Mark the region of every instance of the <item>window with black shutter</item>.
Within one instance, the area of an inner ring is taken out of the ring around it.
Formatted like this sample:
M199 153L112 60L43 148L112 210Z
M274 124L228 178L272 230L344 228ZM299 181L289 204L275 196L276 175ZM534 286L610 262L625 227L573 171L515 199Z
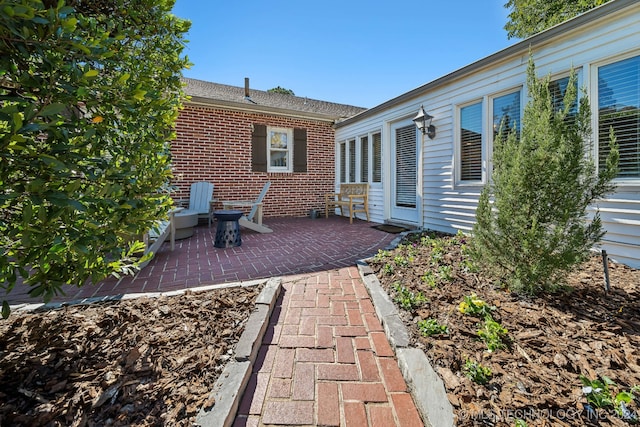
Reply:
M303 173L307 172L307 133L306 129L298 128L293 129L287 128L272 127L260 124L254 124L252 136L252 171L257 172L290 172Z

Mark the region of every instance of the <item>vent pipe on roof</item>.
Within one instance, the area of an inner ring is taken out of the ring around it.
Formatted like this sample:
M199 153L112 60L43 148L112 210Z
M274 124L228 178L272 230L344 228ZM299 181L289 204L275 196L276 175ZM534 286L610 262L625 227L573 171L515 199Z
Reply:
M244 98L245 100L254 104L258 104L256 102L251 99L249 91L249 78L247 77L245 77L245 88L244 90L245 94Z

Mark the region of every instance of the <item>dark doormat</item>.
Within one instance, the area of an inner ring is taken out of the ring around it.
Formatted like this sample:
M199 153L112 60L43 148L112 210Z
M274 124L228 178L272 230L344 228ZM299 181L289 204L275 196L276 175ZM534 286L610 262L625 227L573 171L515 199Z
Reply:
M387 224L382 224L380 225L373 226L371 227L388 233L390 233L397 234L402 232L409 231L408 229L403 227Z

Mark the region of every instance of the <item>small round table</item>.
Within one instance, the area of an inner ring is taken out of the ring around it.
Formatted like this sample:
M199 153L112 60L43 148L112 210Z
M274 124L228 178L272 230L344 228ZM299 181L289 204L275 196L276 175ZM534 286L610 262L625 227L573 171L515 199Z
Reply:
M238 220L243 215L243 211L233 210L220 210L214 211L214 215L217 220L217 226L214 244L215 248L226 248L240 246L242 242L241 239L240 228Z

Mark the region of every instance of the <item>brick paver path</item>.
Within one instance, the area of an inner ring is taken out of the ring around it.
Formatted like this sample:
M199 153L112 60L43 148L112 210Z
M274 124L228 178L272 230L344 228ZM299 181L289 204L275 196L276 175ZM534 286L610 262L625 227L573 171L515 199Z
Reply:
M302 425L325 426L424 426L400 371L392 349L387 339L356 266L284 278L282 292L272 315L247 388L242 399L234 426Z

